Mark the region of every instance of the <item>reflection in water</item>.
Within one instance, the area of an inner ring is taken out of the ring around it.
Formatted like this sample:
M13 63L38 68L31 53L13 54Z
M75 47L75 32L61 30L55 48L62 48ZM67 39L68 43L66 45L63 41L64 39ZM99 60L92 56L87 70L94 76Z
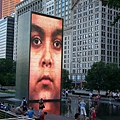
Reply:
M56 114L60 115L60 102L54 102L56 101L52 102L44 102L45 108L42 109L44 110L42 111L47 112L51 114ZM38 102L36 103L30 103L29 101L29 106L33 107L35 111L36 109L38 112L39 108L39 103Z
M96 107L97 119L98 120L120 120L120 106L112 105L114 104L109 104L109 102L107 103L100 103L100 101ZM62 105L61 108L61 114L67 117L74 118L74 115L77 111L78 113L78 105L76 101L77 100L72 100L71 109L68 109L69 107L67 102L62 102L61 105ZM86 109L88 117L89 115L89 111L90 113L89 109L89 105L88 100L84 102L88 103L87 104Z
M72 118L74 118L74 115L77 111L76 107L73 107L73 104L69 105L67 102L67 101L63 102L61 104L61 115Z

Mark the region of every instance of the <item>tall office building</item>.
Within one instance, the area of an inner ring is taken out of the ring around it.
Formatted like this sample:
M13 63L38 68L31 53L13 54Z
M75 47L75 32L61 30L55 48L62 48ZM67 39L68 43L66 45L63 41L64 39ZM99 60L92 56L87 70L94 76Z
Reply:
M6 17L0 20L0 58L14 59L13 58L13 49L14 35L14 18L12 17Z
M55 0L55 16L62 17L64 20L64 30L63 35L64 33L63 38L63 68L68 70L70 74L71 71L70 70L71 56L70 49L72 49L71 47L72 41L71 37L72 38L71 34L72 36L72 27L71 14L72 0Z
M72 53L71 51L73 42L72 39L72 31L73 31L72 27L73 29L72 24L72 7L76 5L77 4L79 0L55 0L55 15L63 18L64 20L64 30L63 34L64 32L63 39L63 68L69 71L69 75L70 75L69 77L70 79L74 79L74 76L78 76L77 77L78 81L74 82L74 81L72 82L74 86L74 83L76 87L76 82L79 86L80 85L80 81L82 78L84 82L85 76L85 74L78 72L78 71L74 73L74 75L73 77L72 74L73 62L74 62L72 58ZM77 66L77 67L79 70L80 72L80 61L76 61Z
M118 14L119 10L117 9L111 9L106 6L103 6L101 0L79 0L76 5L75 4L72 8L72 22L73 20L72 28L73 26L72 35L72 39L71 60L73 61L71 66L72 74L72 78L74 82L78 81L77 77L78 78L81 78L81 76L76 76L75 73L82 73L87 74L88 69L90 69L94 62L97 62L102 61L106 63L116 63L118 66L119 68L120 64L120 49L119 45L120 41L120 21L113 26L111 26L111 24L117 14ZM80 62L80 68L79 70L79 66L78 62Z
M16 24L17 22L17 17L22 14L30 10L53 15L53 9L54 11L54 15L60 17L64 18L64 25L63 46L63 68L69 70L70 76L73 81L74 86L79 85L81 84L79 83L85 82L85 76L87 73L88 69L90 69L92 64L95 62L101 61L101 60L107 63L113 62L118 64L118 67L120 62L119 59L119 40L120 36L118 34L120 33L120 29L119 21L115 26L111 26L112 21L113 21L115 16L118 12L118 10L116 9L110 9L107 7L102 5L102 1L100 0L43 0L45 1L39 0L26 0L16 5ZM16 60L17 50L16 48L17 44L17 27L16 29L15 35L14 50L14 54ZM54 7L53 5L54 2Z
M15 5L21 1L19 0L0 0L0 9L1 13L0 13L2 18L7 17L5 16L10 16L15 10Z

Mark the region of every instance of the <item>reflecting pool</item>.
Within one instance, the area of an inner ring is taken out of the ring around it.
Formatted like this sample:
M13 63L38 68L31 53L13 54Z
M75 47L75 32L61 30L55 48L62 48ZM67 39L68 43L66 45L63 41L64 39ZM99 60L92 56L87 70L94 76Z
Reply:
M105 103L98 102L97 107L96 105L97 120L120 120L120 105L114 105L109 103L109 101ZM62 102L61 107L61 115L69 117L74 119L74 115L77 111L78 113L78 106L77 99L74 98L72 101L71 106L71 108L68 107L67 99L65 102ZM88 101L86 100L85 99L86 105L87 116L89 116L90 113L88 112L90 112L89 109Z

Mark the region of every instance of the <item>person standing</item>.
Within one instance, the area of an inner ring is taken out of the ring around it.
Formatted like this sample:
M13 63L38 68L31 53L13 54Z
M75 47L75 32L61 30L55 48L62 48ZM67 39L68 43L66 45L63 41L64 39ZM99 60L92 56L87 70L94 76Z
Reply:
M72 112L71 107L72 97L69 97L68 100L68 109L71 113Z
M43 108L45 108L44 103L42 97L39 101L39 114L41 115L43 112Z
M21 105L23 108L23 112L26 112L27 110L27 101L25 97L23 97L23 99L21 103Z
M67 89L65 93L66 95L66 100L68 96L68 91Z
M80 114L80 106L79 105L81 101L81 98L79 94L78 99L78 111Z
M96 112L94 107L92 107L91 119L94 120L96 120Z
M87 114L86 113L86 108L85 110L86 102L85 104L84 100L82 100L79 105L80 105L80 109L82 109L80 111L82 116L85 116L85 118Z

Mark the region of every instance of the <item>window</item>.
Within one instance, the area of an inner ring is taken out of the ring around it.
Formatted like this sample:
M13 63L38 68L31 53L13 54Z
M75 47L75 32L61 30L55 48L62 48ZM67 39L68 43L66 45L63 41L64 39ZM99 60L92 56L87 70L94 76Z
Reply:
M94 59L96 61L98 61L98 56L95 56Z
M99 13L97 13L96 15L95 13L95 18L99 18Z
M81 12L79 15L78 13L78 18L83 16L82 15Z
M99 8L95 8L95 12L98 12L99 10Z
M95 36L99 36L99 32L95 32Z
M95 49L99 48L98 47L98 44L95 44Z
M91 28L90 26L88 29L88 32L92 32L93 30L92 26Z
M102 18L106 18L106 14L104 13L102 13Z
M95 55L99 54L98 53L98 50L95 50Z
M99 26L95 26L95 30L99 30Z
M88 26L92 26L93 25L93 21L90 21L88 24Z
M99 19L97 19L96 21L95 19L95 24L99 24Z
M86 16L87 14L87 12L85 12L84 11L83 16Z
M95 42L99 42L99 38L95 38Z
M93 20L93 15L90 15L89 18L89 20Z
M95 7L99 6L99 2L98 0L95 4Z
M87 6L85 6L84 8L83 6L83 11L86 11L87 10Z
M89 10L89 14L92 14L93 12L93 10Z
M93 8L93 4L90 4L89 7L89 9Z
M78 12L82 12L82 8L80 8L79 7Z
M74 14L78 13L77 12L76 8L74 11Z

